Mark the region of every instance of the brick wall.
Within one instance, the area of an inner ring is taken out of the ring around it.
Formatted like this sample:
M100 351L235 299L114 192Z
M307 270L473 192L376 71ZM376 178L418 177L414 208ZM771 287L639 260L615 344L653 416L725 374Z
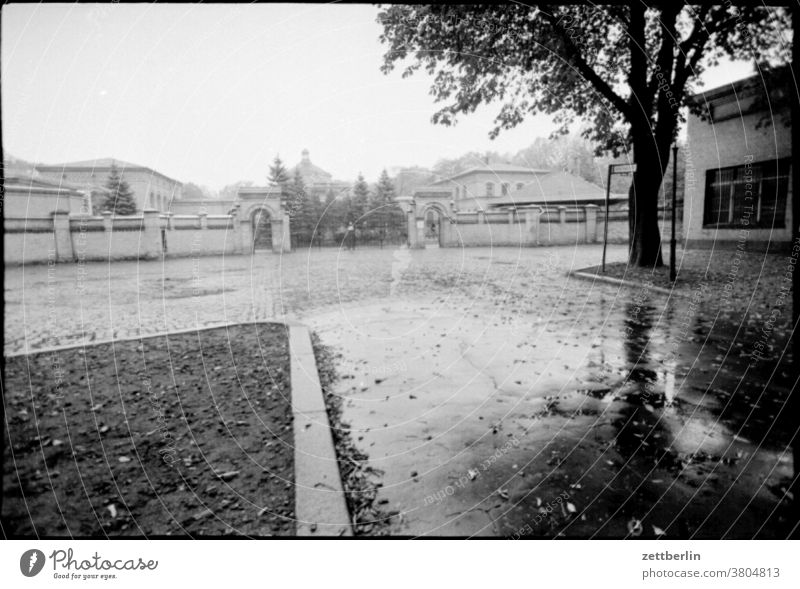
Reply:
M739 240L740 229L703 228L705 188L707 175L710 170L732 166L744 165L748 160L754 163L791 156L791 127L785 125L781 116L775 116L773 124L763 125L764 112L755 112L711 123L705 122L693 115L689 117L687 131L687 154L685 204L683 223L687 247L734 244ZM759 249L769 244L780 243L789 244L791 240L792 214L792 188L791 178L786 203L786 220L784 228L750 229L747 239L748 244Z
M227 215L191 215L181 216L161 215L156 210L147 210L141 215L127 217L72 215L62 212L53 213L49 218L4 219L4 262L11 265L22 264L79 261L101 261L135 259L159 259L163 256L169 257L249 253L251 235L237 218Z

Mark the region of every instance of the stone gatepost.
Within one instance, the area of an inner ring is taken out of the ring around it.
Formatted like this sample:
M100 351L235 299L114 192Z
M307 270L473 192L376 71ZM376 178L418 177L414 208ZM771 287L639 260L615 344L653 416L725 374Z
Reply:
M439 227L440 235L439 237L440 247L449 247L451 244L451 236L453 227L456 222L455 217L448 215L447 216L441 217Z
M417 218L415 205L408 214L408 225L409 247L412 249L425 249L424 230L424 221ZM419 228L421 224L423 228Z
M567 221L566 206L558 206L559 216L559 236L558 243L563 243L565 239L568 234L567 229Z
M104 230L108 233L112 232L113 227L112 218L112 212L108 211L103 211L102 213Z
M292 251L291 248L291 241L290 226L291 222L288 214L283 214L282 233L282 252L288 253Z
M153 259L160 258L163 253L159 218L160 213L157 209L149 208L143 210L143 217L142 238L140 244L140 258L149 259Z
M528 236L528 243L538 245L540 245L540 220L542 212L542 208L536 211L532 210L525 210L525 229Z
M595 243L597 240L597 214L599 207L599 205L589 204L584 206L585 214L585 221L586 225L585 229L586 233L586 243Z
M71 234L70 229L69 212L65 210L57 210L52 212L56 261L72 261L74 257Z
M200 225L201 230L206 230L208 227L207 213L203 212L199 213Z
M288 253L291 251L290 228L290 217L285 213L281 219L277 219L271 218L272 242L272 249L273 253Z

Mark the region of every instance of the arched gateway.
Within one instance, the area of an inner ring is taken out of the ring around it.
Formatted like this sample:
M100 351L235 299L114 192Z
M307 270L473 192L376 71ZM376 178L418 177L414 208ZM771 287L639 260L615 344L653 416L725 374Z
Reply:
M448 189L427 189L415 192L413 197L401 197L396 200L407 216L408 230L408 243L411 248L422 248L433 246L445 247L451 244L453 212L452 192Z
M263 250L270 250L275 253L291 252L289 217L284 213L281 201L281 189L277 187L243 187L238 190L236 204L241 213L240 220L244 243L249 245L250 251Z

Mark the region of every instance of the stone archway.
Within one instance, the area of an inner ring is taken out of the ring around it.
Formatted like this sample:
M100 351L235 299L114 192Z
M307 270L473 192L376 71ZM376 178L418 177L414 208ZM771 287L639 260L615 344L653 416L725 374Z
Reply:
M425 247L445 247L445 242L444 234L447 230L447 225L449 222L449 217L444 207L437 203L429 203L422 210L419 217L422 221L422 236L424 241Z
M290 224L288 216L284 212L282 204L282 193L280 187L240 187L237 193L236 206L241 213L238 218L242 231L242 246L245 251L253 252L257 248L261 250L270 249L275 253L285 253L291 251L290 233ZM271 237L271 248L267 239Z
M252 250L273 250L273 245L272 216L270 212L267 208L258 207L253 210L250 215L250 225L252 233Z

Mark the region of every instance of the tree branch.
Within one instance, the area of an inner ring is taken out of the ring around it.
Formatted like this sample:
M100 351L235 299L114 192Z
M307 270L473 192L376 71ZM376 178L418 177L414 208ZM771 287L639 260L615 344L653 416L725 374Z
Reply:
M541 11L549 21L553 29L557 33L564 43L565 51L561 57L574 66L580 75L597 89L626 119L631 120L631 111L627 102L610 87L608 83L597 74L585 60L567 32L559 23L552 11Z

